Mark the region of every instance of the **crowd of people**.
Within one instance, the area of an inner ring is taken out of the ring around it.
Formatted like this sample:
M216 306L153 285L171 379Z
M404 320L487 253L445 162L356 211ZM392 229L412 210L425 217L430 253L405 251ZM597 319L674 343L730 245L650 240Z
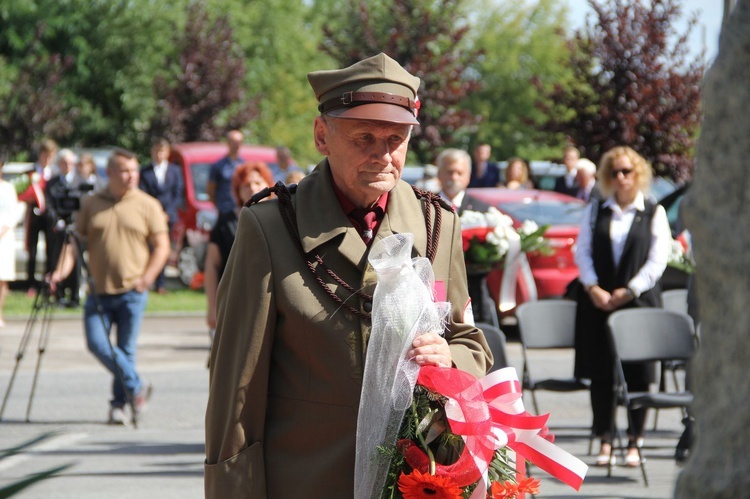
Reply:
M206 321L213 333L206 429L206 497L229 497L241 493L251 497L344 497L352 493L356 422L376 277L367 258L373 242L394 233L413 232L415 254L428 257L434 268L437 290L452 307L443 333L428 332L414 340L408 355L421 365L454 366L481 377L493 363L484 335L473 323L495 313L476 276L467 276L462 253L460 215L464 210L487 211L489 206L466 193L468 187L534 188L527 160L511 157L503 171L492 159L490 144L478 143L471 156L461 149L445 149L435 156L440 193L415 190L400 180L413 125L417 125L419 80L383 53L343 69L316 71L307 75L321 112L313 124L314 145L323 158L310 175L294 164L288 147L277 147L277 165L244 161L241 153L244 137L238 129L227 132L227 154L210 167L207 191L219 214L207 248L205 265ZM141 168L134 153L115 148L107 163L107 182L97 177L92 157L57 147L50 139L40 144L34 170L45 182L44 194L28 202L27 235L29 293L38 293L44 284L36 281L36 245L40 233L47 239L45 274L58 302L78 306L81 258L85 249L94 286L85 301L84 320L88 348L113 375L109 423L126 425L128 406L133 420L145 408L154 387L136 372L136 344L149 290L166 293L164 270L170 253L170 235L185 188L179 166L170 163L170 143L156 137L150 149L150 163ZM567 172L555 183L555 190L587 201L575 255L584 291L578 299L575 376L591 380L592 427L602 446L596 464L609 464L613 428L612 355L605 332L607 315L622 308L659 306L659 280L666 266L670 231L664 210L644 196L651 180L651 166L630 147L614 147L603 156L598 167L571 145L561 156ZM15 277L6 255L13 252L15 191L0 177L0 328L7 282ZM626 465L639 465L637 447L643 436L644 411L634 411ZM639 365L626 372L632 389L646 388L653 380L651 366ZM80 207L69 213L62 199L85 184ZM118 332L110 347L109 333L115 324ZM294 480L289 480L287 469L298 470Z
M184 203L184 185L181 167L170 162L171 144L165 138L155 137L151 144L149 161L141 166L135 153L116 147L109 157L104 178L98 176L94 159L89 153L78 155L69 148L59 149L54 140L43 140L39 146L29 188L32 194L23 198L26 204L27 292L30 297L45 292L44 303L50 306L83 307L84 326L88 348L113 376L109 416L110 424L129 424L144 410L154 387L138 375L135 359L140 325L150 291L167 294L165 271L171 248L170 234L178 219L178 210ZM234 130L227 134L227 155L212 165L208 190L219 211L219 219L212 231L206 258L207 323L213 328L215 309L213 305L219 279L234 239L239 209L257 192L274 184L277 178L297 182L305 172L295 164L288 147L277 147L279 165L245 162L239 153L243 140L241 132ZM0 327L5 326L2 311L10 283L16 279L15 232L19 203L15 188L0 175ZM44 269L37 269L36 250L40 235L44 239L46 251ZM88 288L83 287L83 265L88 271ZM89 290L83 304L81 295L84 289ZM115 330L116 334L110 347L110 333Z

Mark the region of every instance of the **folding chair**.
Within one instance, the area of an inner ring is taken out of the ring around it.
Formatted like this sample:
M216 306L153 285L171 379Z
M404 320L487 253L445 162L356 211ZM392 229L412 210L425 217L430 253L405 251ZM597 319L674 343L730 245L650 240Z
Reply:
M661 306L665 309L688 314L688 304L687 300L688 296L688 289L670 289L672 290L662 291L661 296L663 305Z
M662 304L662 308L676 312L688 314L688 305L687 301L688 293L687 289L672 289L661 292ZM672 379L676 390L680 391L677 375L677 370L686 368L683 363L666 362L661 364L659 387L659 391L663 392L667 391L667 372L672 372ZM654 421L653 430L657 430L658 416L658 408L654 415Z
M476 323L476 327L482 330L489 346L495 362L489 372L490 373L510 365L507 360L506 347L506 338L501 329L491 324L483 323Z
M589 380L578 379L571 377L557 377L538 379L532 376L529 359L528 351L535 349L570 349L572 354L574 346L575 330L576 302L568 300L540 300L521 304L517 309L516 313L523 357L523 389L531 392L534 409L538 415L539 410L535 392L541 390L560 392L568 392L584 390L588 390L590 386Z
M572 392L590 389L590 380L564 376L538 379L532 376L529 358L528 350L541 349L568 349L573 356L575 343L575 322L577 305L574 300L545 300L525 302L518 307L516 311L520 339L522 346L523 363L522 382L523 389L530 391L534 409L536 414L540 414L535 390L544 390L556 392ZM591 455L594 438L593 431L589 436L589 445L588 454Z
M657 409L680 408L685 418L690 418L689 407L694 399L692 393L687 390L676 392L629 392L624 375L623 364L634 362L658 362L673 361L688 362L693 356L695 349L694 327L692 320L688 315L657 308L636 308L615 312L607 319L615 356L615 377L616 403L628 409L651 408ZM648 480L641 445L637 446L644 483L648 487ZM611 459L607 476L611 476L612 467ZM631 425L630 414L628 410L628 420Z

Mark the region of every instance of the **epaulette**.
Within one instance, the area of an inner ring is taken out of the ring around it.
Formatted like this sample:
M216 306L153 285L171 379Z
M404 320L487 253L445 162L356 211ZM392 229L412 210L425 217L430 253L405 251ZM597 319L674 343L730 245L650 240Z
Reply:
M298 184L292 184L288 186L283 183L284 182L278 181L274 186L265 188L252 196L244 206L247 207L256 204L266 198L274 194L278 196L280 191L283 190L287 191L289 194L293 194L296 190Z

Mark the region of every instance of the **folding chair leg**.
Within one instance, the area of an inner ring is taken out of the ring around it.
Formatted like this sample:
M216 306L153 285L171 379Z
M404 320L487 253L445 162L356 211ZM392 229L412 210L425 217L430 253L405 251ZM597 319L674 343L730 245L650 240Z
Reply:
M648 487L649 485L648 479L645 467L645 460L642 454L642 445L636 445L636 447L638 454L640 463L640 467L641 469L645 487Z
M540 414L538 407L537 399L535 394L535 390L531 390L531 394L533 406L534 406L535 414L538 415Z

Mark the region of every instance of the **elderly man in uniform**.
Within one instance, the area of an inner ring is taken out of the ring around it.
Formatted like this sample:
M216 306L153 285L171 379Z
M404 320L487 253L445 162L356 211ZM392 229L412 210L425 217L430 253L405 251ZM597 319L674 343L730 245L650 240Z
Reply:
M312 72L307 76L318 100L320 115L313 124L316 149L326 157L295 189L275 185L276 199L242 209L237 234L218 292L217 328L211 354L209 398L206 419L206 448L205 491L208 498L341 498L353 496L357 416L376 276L367 259L372 242L396 233L414 233L414 256L425 256L433 260L438 298L450 301L452 308L444 336L428 333L416 338L408 355L421 365L454 366L481 377L493 363L483 335L472 323L457 215L436 195L416 190L400 179L412 127L417 124L419 80L383 53L343 69Z

